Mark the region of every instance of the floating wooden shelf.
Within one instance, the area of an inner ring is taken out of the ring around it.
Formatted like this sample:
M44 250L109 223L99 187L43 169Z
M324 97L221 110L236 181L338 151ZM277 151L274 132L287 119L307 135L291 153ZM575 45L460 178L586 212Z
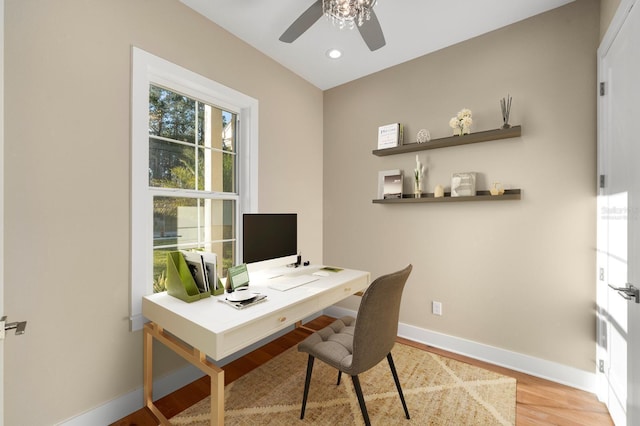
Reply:
M512 189L504 191L506 192L502 195L491 195L489 191L477 191L477 195L473 196L450 197L450 193L445 193L444 197L435 198L433 193L423 193L421 197L418 198L411 194L403 195L403 198L374 199L372 203L387 204L425 203L461 202L470 201L496 201L519 200L521 199L521 189Z
M377 156L384 156L418 151L442 148L483 142L502 139L513 138L521 136L521 126L517 125L506 129L500 129L478 132L473 133L461 136L456 136L434 139L424 143L412 143L390 148L373 150L372 153Z

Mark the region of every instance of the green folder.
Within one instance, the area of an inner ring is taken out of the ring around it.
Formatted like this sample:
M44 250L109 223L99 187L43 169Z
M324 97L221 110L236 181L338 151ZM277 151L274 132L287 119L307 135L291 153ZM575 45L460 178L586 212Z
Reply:
M191 273L182 253L176 251L167 253L167 280L166 285L168 294L189 303L211 296L209 292L200 292Z

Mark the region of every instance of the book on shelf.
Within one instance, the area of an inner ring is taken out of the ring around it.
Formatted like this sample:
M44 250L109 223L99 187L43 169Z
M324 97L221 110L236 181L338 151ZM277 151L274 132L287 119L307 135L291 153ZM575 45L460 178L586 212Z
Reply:
M378 130L378 149L384 149L389 148L396 147L402 144L403 140L403 125L400 123L393 123L388 125L380 126Z

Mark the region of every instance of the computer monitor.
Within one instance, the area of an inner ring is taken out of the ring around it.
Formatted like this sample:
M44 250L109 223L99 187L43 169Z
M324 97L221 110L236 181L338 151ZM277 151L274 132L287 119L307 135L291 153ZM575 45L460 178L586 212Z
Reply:
M252 213L243 215L243 245L243 262L247 264L250 271L254 271L287 265L297 262L297 214L289 213Z

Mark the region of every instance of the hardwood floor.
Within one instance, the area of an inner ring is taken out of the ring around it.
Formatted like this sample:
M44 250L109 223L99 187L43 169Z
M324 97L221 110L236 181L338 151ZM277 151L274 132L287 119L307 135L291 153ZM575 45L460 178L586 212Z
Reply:
M516 378L517 382L517 396L516 417L517 425L564 425L589 426L614 425L605 406L593 394L532 376L500 367L418 343L399 338L399 342L505 375ZM224 367L226 385L303 340L310 333L302 329L296 329ZM157 401L156 405L168 419L209 395L209 377L204 377ZM115 426L138 426L157 425L156 419L147 408L143 408L114 423ZM329 324L334 319L324 315L307 324L310 328L319 329Z

